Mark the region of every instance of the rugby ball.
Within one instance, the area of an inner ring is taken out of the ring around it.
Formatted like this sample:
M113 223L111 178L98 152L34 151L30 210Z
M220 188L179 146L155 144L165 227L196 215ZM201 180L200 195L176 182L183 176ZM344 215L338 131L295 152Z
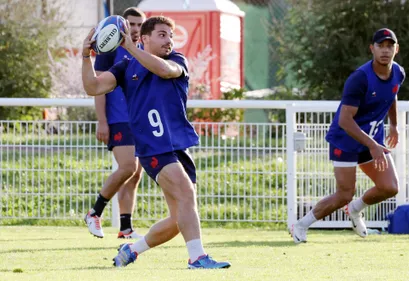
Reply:
M92 40L96 40L92 45L92 49L98 54L104 53L108 53L114 51L122 42L122 36L120 31L125 32L125 26L126 22L124 18L115 14L114 16L110 16L102 20L98 25L92 38Z

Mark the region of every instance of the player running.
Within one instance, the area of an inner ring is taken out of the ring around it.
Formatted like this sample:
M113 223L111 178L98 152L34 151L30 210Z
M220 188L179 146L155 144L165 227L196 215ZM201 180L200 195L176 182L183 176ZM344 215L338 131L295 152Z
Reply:
M149 176L157 182L162 189L169 209L169 216L153 225L147 234L135 243L121 245L118 254L114 259L114 265L118 267L125 266L135 261L138 256L149 249L167 242L181 232L184 238L189 255L188 268L230 268L230 262L218 262L211 258L205 251L202 244L200 222L197 209L196 198L196 169L193 161L187 149L199 143L198 136L186 116L186 106L189 83L189 77L186 57L181 54L173 51L173 34L175 26L173 20L162 16L149 18L141 27L141 39L145 50L139 49L133 44L127 28L122 46L132 54L133 58L129 60L125 59L115 65L108 71L96 77L91 63L89 59L83 59L83 82L86 93L93 96L105 94L118 85L123 88L127 101L131 127L134 137L136 148L136 152L141 164ZM83 55L88 56L93 30L84 41Z
M394 58L399 50L398 40L393 31L385 28L375 31L370 48L374 58L360 67L350 75L345 84L341 102L326 137L329 144L329 156L333 163L336 182L336 192L318 202L313 209L293 226L291 232L295 243L307 242L306 232L310 225L342 207L351 220L355 232L361 237L367 237L367 229L362 217L362 210L368 206L381 202L396 195L398 191L398 183L397 174L389 150L385 146L384 119L388 114L390 127L389 135L386 139L389 148L395 148L398 142L397 117L397 95L405 77L404 69L395 62ZM355 192L356 174L357 165L376 185L366 191L363 196L352 201Z
M118 238L139 238L140 236L133 230L132 223L132 215L134 211L137 188L141 178L142 168L135 159L135 149L133 137L129 124L129 117L124 93L120 87L116 87L114 90L106 95L95 97L95 104L98 121L97 135L97 139L107 144L108 150L113 152L115 159L118 164L118 169L109 176L101 190L93 207L85 217L85 221L88 227L90 233L102 239L104 235L101 224L101 216L105 207L112 197L118 192L118 198L120 213L120 230L118 234ZM113 52L96 56L94 67L97 75L108 70L116 63L120 61L124 58L132 58L129 52L120 46ZM137 45L140 37L140 28L146 17L142 11L133 7L124 10L123 17L129 21L132 41L134 45Z

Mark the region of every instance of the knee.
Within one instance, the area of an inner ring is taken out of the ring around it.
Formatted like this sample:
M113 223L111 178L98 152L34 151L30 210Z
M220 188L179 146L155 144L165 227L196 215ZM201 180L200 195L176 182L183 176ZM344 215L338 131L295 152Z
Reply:
M397 181L394 181L390 183L384 183L377 186L378 189L382 191L385 195L385 196L389 198L394 196L398 193L399 189L399 187Z
M135 171L132 177L135 182L139 182L141 180L142 176L142 172L143 170L141 165L139 164L140 165L135 165Z
M137 170L131 175L130 179L129 177L130 186L132 186L132 188L136 188L142 177L142 175L141 171Z
M182 208L190 208L190 206L194 207L196 204L196 192L193 186L193 185L186 181L181 181L181 182L174 185L175 189L173 193L173 196L176 201L180 205L184 207Z
M339 206L337 207L342 207L346 205L350 202L351 202L355 193L355 187L353 188L351 188L351 186L347 184L341 183L339 183L338 186L338 191L336 192L338 204Z
M338 194L338 207L340 208L346 205L352 201L354 194L355 193L343 192Z
M130 163L125 163L119 166L118 168L118 172L119 172L126 178L130 178L130 177L134 176L136 169L136 164L133 162L128 162Z

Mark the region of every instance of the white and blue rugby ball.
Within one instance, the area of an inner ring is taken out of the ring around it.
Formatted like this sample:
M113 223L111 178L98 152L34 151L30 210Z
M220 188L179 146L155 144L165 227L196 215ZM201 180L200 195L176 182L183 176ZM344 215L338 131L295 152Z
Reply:
M125 32L125 28L126 22L124 18L118 15L114 15L106 18L101 21L96 28L95 32L92 38L95 42L92 45L93 50L98 54L104 53L108 53L114 51L122 42L122 35L120 31Z

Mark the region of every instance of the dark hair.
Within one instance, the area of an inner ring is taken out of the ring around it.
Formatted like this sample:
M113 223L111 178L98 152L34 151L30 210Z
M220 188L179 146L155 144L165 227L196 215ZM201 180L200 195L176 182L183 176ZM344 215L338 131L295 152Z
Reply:
M123 12L123 16L126 20L128 16L130 16L141 17L145 19L146 17L145 13L143 12L139 9L135 7L129 7Z
M152 31L155 29L155 25L158 24L164 24L168 25L173 31L175 28L175 23L171 18L163 16L153 16L155 17L151 17L144 22L141 27L141 31L140 32L141 36L144 35L151 35Z

